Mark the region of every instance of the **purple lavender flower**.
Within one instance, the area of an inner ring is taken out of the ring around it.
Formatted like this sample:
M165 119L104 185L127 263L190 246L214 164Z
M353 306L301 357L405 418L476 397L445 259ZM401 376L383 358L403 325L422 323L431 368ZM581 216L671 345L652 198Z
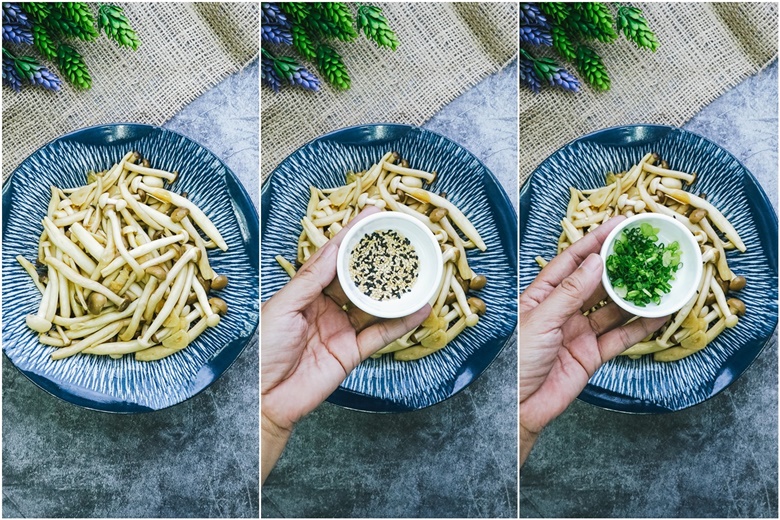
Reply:
M534 93L538 94L540 91L542 86L540 78L537 75L534 69L533 62L525 58L520 58L519 63L519 75L521 82L530 88Z
M261 81L275 92L279 92L282 84L281 79L276 72L273 66L273 60L262 56L261 59Z
M2 5L2 21L4 25L14 23L28 28L30 25L26 15L21 9L19 5L15 3L3 2Z
M579 92L580 88L580 83L572 74L562 67L560 67L547 77L551 85L560 87L571 92Z
M27 27L14 23L3 24L2 29L2 41L9 41L16 44L23 44L32 45L34 40L31 30Z
M14 67L20 78L29 82L33 85L38 85L48 90L58 92L61 88L61 83L60 79L34 58L30 56L20 56L13 59ZM5 58L7 51L3 48ZM11 57L9 52L8 57Z
M2 77L3 83L7 85L16 92L20 91L22 87L22 81L18 73L15 68L12 60L7 59L4 57L2 61Z
M292 84L298 85L305 89L318 92L320 88L320 80L303 66L299 66L297 70L287 77Z
M39 85L48 90L51 90L57 92L61 89L61 80L45 67L41 65L32 75L28 77L28 78L33 85Z
M552 37L550 31L544 28L536 26L531 26L529 27L520 27L520 41L534 45L552 46Z
M520 26L541 26L547 29L551 28L550 27L546 18L537 5L533 3L519 3L519 12Z
M290 29L276 24L261 25L261 33L263 41L269 41L276 44L292 45L293 40Z
M290 25L285 15L275 3L262 2L261 5L261 25L272 24L276 24L290 29Z

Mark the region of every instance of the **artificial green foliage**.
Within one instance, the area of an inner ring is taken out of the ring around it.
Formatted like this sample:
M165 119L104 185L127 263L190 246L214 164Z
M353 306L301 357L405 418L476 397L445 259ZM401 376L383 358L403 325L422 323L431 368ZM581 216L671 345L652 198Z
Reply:
M68 21L74 29L74 36L85 41L92 41L99 35L95 27L95 18L88 4L81 2L59 2L54 5L53 13L62 13L62 19Z
M390 27L386 18L382 13L381 9L373 6L360 6L358 10L357 25L359 30L363 32L368 38L375 42L379 47L386 47L395 51L400 42L397 37Z
M348 90L351 84L350 76L343 57L346 50L344 44L354 41L361 33L380 47L396 50L400 42L380 8L375 6L337 2L261 2L261 36L264 53L263 78L264 84L277 91L286 85L311 86L316 78L306 76L310 72L296 62L298 74L290 82L277 69L276 63L286 63L279 51L279 46L289 45L304 59L315 63L323 77L338 90ZM300 80L300 74L307 77ZM320 89L309 88L315 91Z
M333 86L340 90L348 90L351 84L351 80L345 65L340 55L331 47L325 44L321 44L317 50L317 66L320 71Z
M51 12L51 7L53 4L45 2L28 2L19 4L24 12L31 17L33 21L41 23L48 17Z
M98 35L94 25L94 18L88 5L84 3L61 2L52 4L51 11L45 20L47 27L54 36L65 39L76 38L86 42L93 41Z
M572 4L569 15L565 21L564 26L568 33L575 37L586 40L593 39L598 39L599 31L597 27L587 15L588 13L582 8L582 4Z
M551 31L553 46L561 57L570 61L576 60L576 49L573 43L562 27L555 25L551 27Z
M655 52L659 44L655 35L650 29L647 22L640 9L628 6L623 6L618 9L618 14L617 25L618 31L622 31L626 38L633 42L640 48L647 48Z
M607 5L597 2L588 2L579 4L584 19L588 20L594 32L596 39L602 42L607 43L614 41L619 36L613 28L614 22L611 11Z
M281 2L277 4L281 10L297 24L302 24L308 17L311 11L311 4L303 2Z
M576 66L579 72L595 89L604 91L609 90L611 84L609 76L601 58L593 49L585 45L580 45L577 50Z
M297 52L304 58L310 60L314 60L317 55L315 44L301 25L293 25L291 30L293 39L293 45Z
M562 25L569 15L570 9L566 3L560 2L539 2L537 5L542 12L548 17L548 21L551 21L558 25Z
M68 80L72 84L78 89L83 90L87 90L91 88L92 80L82 56L72 47L63 43L58 46L57 57L58 67Z
M520 3L520 48L532 46L552 47L563 60L574 63L582 78L594 88L601 91L609 90L611 83L605 64L600 55L601 45L615 43L621 33L638 47L655 52L659 44L640 8L606 2L538 2L534 3ZM526 50L526 55L521 52L520 81L536 93L546 84L562 87L567 90L576 91L576 78L566 76L566 70L553 61L547 62L534 56ZM550 69L542 71L545 66Z
M84 58L81 53L79 40L86 42L94 41L102 32L121 46L136 50L141 43L122 8L109 4L97 4L82 2L29 2L25 3L3 3L4 8L14 9L16 4L27 16L34 46L43 58L56 63L61 74L80 91L91 88L92 80Z
M34 44L43 57L50 60L54 60L57 55L57 45L51 38L43 25L34 24L32 27L32 31L34 39Z
M354 27L354 21L352 13L350 9L345 3L337 2L323 2L318 4L319 10L321 14L321 18L330 27L330 35L342 41L346 42L351 41L357 38L357 33Z
M135 32L130 25L129 21L122 8L112 5L104 4L99 7L98 14L98 30L102 30L108 37L116 41L119 45L128 47L134 50L140 45L140 41Z

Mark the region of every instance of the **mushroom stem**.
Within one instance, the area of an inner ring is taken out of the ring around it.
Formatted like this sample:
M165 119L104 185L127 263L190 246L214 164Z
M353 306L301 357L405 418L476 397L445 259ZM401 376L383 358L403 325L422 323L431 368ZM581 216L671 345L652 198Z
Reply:
M118 218L115 211L110 208L106 213L111 225L109 229L113 234L116 247L121 256L130 267L138 279L143 278L145 273L138 263L129 253L123 242Z
M120 329L127 323L125 319L102 328L99 330L68 347L59 349L52 353L51 358L57 360L72 356L79 353L85 349L92 346L101 344L112 337L117 334Z
M75 284L89 290L101 293L108 298L111 302L120 307L126 304L125 300L101 284L81 275L61 261L55 258L50 257L45 260L46 263L54 268L60 273Z
M141 320L150 298L158 283L157 279L153 277L150 277L145 286L139 299L133 302L137 304L133 312L132 318L124 332L120 334L119 339L126 342L132 339L139 327Z
M192 283L192 288L198 298L198 302L203 310L209 327L214 327L218 325L220 321L220 317L218 314L214 313L208 300L208 297L205 290L198 280L193 278Z
M77 246L58 228L54 224L48 217L44 217L43 221L43 225L47 232L50 240L54 246L62 250L66 255L74 260L78 266L88 274L92 274L96 267L96 263L92 259L88 257L86 253Z
M101 355L122 355L139 351L149 347L142 345L140 341L136 339L137 340L104 343L86 348L81 352L86 354Z
M209 263L208 256L203 239L200 236L189 218L186 217L181 220L181 224L193 240L195 244L201 251L201 255L198 260L198 266L201 274L206 280L210 280L214 278L215 274Z
M174 173L163 170L144 167L144 166L128 162L124 164L124 169L145 176L151 176L164 179L171 183L175 182L177 175Z
M169 202L179 207L187 208L190 212L190 216L209 238L213 240L223 252L229 248L217 229L200 208L187 199L179 195L164 189L150 187L140 182L140 187L147 193L153 197L164 202Z
M29 328L40 333L45 333L49 331L52 325L51 321L46 320L46 314L48 310L50 300L55 288L53 284L49 283L45 288L38 310L36 314L31 314L26 317L26 323Z
M463 232L466 236L475 243L478 249L485 251L487 247L476 229L459 208L445 198L423 189L409 187L402 183L399 183L398 188L421 202L427 202L439 207L447 209L450 218Z
M188 270L181 270L175 280L171 288L170 293L162 308L155 317L140 339L141 343L151 345L151 337L162 325L171 313L178 301L180 295L189 282L188 277ZM154 294L150 302L156 304L154 296L159 292L161 297L156 300L159 301L162 296L160 289L165 287L165 282L162 283ZM182 259L186 258L183 255ZM167 276L166 281L169 281Z
M385 162L382 164L381 168L388 171L399 174L403 176L410 176L425 179L427 183L431 183L435 180L435 176L432 173L421 170L412 169Z
M184 229L178 234L160 238L144 244L129 251L129 256L133 258L137 258L144 255L161 248L178 242L185 243L189 240L189 235ZM102 276L106 277L123 266L126 262L124 258L120 256L111 261L101 272Z
M17 262L22 266L31 278L35 285L38 289L41 294L43 294L46 288L40 283L38 275L34 265L19 254L14 258L16 258Z
M717 226L736 247L740 252L745 252L746 248L735 228L731 224L715 206L703 199L690 193L681 190L668 188L659 184L658 189L679 202L693 206L698 208L707 210L709 218L715 226Z
M724 318L726 327L731 328L737 325L738 321L739 321L737 316L731 312L726 300L725 295L722 289L714 277L710 281L710 287L716 299L716 302L721 311L722 315Z

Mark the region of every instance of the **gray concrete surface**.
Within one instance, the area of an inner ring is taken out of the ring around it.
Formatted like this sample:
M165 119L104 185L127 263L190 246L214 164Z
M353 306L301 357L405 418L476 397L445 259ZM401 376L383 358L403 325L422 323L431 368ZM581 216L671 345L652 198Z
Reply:
M3 517L259 517L258 414L258 340L256 335L236 362L214 385L187 402L159 412L130 416L120 416L84 410L59 400L36 388L3 357L3 452ZM258 62L229 77L188 106L165 125L203 144L226 162L258 203Z
M606 411L578 401L542 433L520 475L520 517L751 517L778 518L777 334L771 342L748 371L730 387L714 398L690 409L662 416L633 416ZM776 60L771 66L732 89L704 109L683 127L709 138L735 155L758 179L777 209L778 120L777 103L778 68Z
M433 407L412 413L393 415L375 415L351 411L326 403L300 422L278 464L262 488L262 517L517 517L516 341L512 341L479 379L458 395ZM424 127L454 139L480 158L499 179L512 199L516 199L517 188L516 121L517 69L514 65L486 79L441 110Z

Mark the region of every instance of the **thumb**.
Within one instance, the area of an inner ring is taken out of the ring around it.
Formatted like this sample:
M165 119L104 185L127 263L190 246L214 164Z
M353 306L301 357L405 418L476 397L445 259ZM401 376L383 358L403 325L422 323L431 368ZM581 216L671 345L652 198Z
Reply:
M596 253L591 253L580 266L580 267L562 281L538 307L538 315L543 317L551 327L560 327L576 312L581 312L581 308L600 285L603 268L602 258Z
M338 245L329 241L318 252L316 258L310 259L278 293L281 300L290 302L294 310L299 311L310 305L336 277L336 269Z
M426 304L423 308L410 315L400 318L383 320L367 328L360 332L357 338L358 347L362 361L374 353L415 328L421 324L428 316L431 312L431 306Z

